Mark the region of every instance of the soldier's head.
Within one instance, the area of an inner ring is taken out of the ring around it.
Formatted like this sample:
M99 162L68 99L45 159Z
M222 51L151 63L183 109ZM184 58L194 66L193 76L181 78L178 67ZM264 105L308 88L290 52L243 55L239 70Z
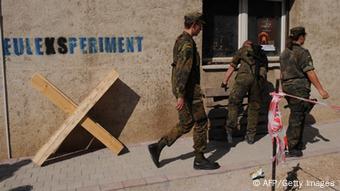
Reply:
M241 46L246 47L250 48L253 43L253 42L249 40L245 40L247 41L244 41L243 45Z
M291 40L292 40L302 45L304 44L306 35L307 33L305 32L305 28L301 26L297 26L299 27L294 27L290 29L290 36Z
M202 28L202 25L205 24L202 13L198 12L193 12L186 14L184 17L184 24L185 30L186 30L193 36L197 36L200 32Z

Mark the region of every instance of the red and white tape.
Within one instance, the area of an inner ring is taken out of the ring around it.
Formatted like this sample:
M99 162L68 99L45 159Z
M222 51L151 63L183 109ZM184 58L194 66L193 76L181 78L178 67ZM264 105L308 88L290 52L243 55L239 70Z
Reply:
M340 111L340 106L333 105L323 102L317 101L310 99L308 99L292 95L288 94L284 92L280 92L276 93L277 92L273 92L269 94L272 95L276 95L281 97L288 96L286 97L291 97L297 99L311 103L317 104L321 104L320 105L328 107L337 111Z

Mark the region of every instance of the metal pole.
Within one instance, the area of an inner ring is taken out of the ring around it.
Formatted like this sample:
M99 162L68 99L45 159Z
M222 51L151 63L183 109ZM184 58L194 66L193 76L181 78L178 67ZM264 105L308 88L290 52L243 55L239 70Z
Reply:
M274 191L275 191L276 183L276 165L277 161L276 156L276 151L277 147L276 140L274 139L272 139L273 148L273 152L272 157L273 155L272 170L272 185L271 183L272 187L271 190ZM275 92L278 93L279 89L280 82L277 78L275 88Z
M4 52L3 38L4 40L3 31L4 33L3 27L3 23L2 4L2 0L0 0L0 25L1 41L0 41L2 48L2 73L3 79L2 77L3 92L3 96L4 114L5 129L6 137L7 149L7 153L8 159L11 159L12 158L12 154L10 140L9 117L8 119L8 100L7 89L6 70L6 60Z
M273 143L273 155L272 170L272 189L270 190L275 191L276 181L275 183L276 177L276 156L275 158L276 154L276 148L277 150L276 140L274 139L272 139Z

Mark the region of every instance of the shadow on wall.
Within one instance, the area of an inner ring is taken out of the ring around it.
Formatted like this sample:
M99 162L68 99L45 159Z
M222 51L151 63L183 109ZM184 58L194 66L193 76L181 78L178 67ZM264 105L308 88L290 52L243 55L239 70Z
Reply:
M0 183L8 178L12 177L16 171L22 167L31 163L31 160L27 159L28 160L23 160L10 164L1 164L0 167Z
M133 112L140 98L141 97L123 82L119 78L117 80L108 90L89 112L89 113L86 115L99 124L105 129L113 136L118 139L126 124ZM78 125L67 137L57 151L56 156L81 150L91 151L103 148L105 146L101 143L83 128ZM85 152L80 152L81 155Z

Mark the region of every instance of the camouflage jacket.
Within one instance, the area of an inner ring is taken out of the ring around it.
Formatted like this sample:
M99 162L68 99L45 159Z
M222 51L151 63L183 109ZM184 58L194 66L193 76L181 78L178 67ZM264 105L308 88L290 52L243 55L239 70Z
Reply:
M237 75L243 74L247 75L251 75L255 77L255 78L259 78L261 77L265 80L267 76L268 62L267 56L262 52L258 53L255 54L252 48L248 47L241 47L236 53L232 60L232 62L230 65L236 69L239 64L240 64ZM258 62L258 69L256 66L256 62Z
M311 70L314 70L312 58L308 50L304 48L297 44L293 44L292 48L291 49L287 48L281 53L280 58L281 77L283 82L286 82L296 80L303 80L308 81L308 79L305 73Z
M200 92L200 60L199 55L197 51L196 44L191 36L188 33L184 32L177 38L173 50L173 64L171 80L172 82L172 91L176 98L181 97L188 99L192 99L196 96L199 96Z

